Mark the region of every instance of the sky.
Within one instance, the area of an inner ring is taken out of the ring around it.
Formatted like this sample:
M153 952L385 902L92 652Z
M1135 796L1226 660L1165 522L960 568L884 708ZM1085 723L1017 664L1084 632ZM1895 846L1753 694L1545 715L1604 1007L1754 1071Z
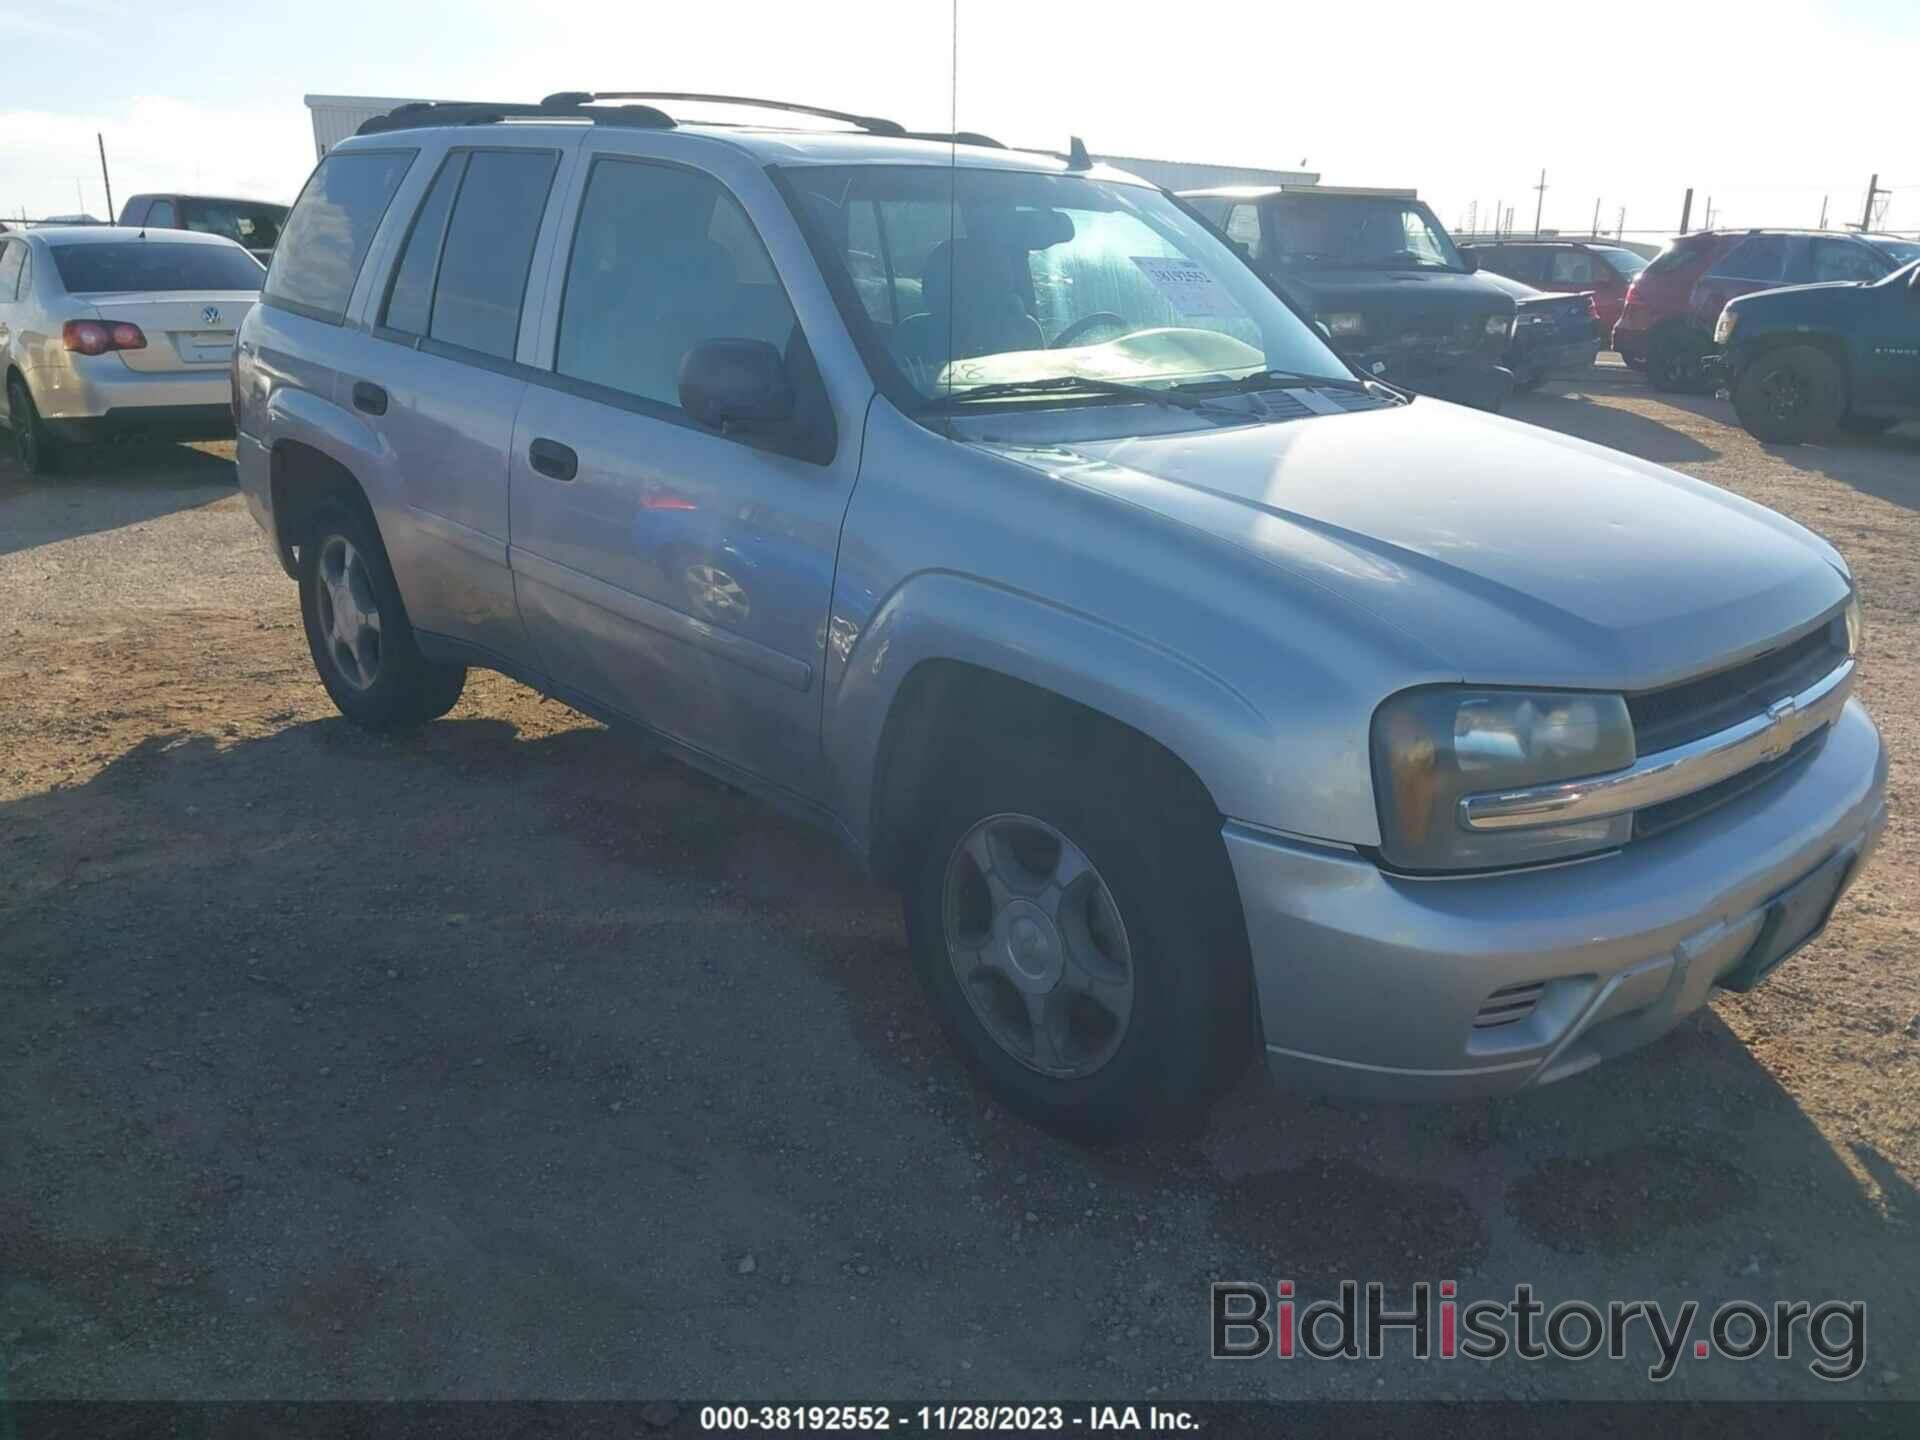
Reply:
M1859 220L1870 174L1889 187L1884 227L1920 233L1920 136L1911 99L1920 67L1920 0L1749 0L1736 4L1477 0L1470 5L1394 0L1216 0L1211 4L965 0L949 0L733 0L704 7L636 0L431 5L409 0L166 0L0 0L0 215L107 212L94 136L104 134L116 201L140 190L176 189L291 201L315 160L306 93L530 100L559 89L661 89L756 94L893 117L915 128L977 128L1010 143L1060 150L1077 134L1099 153L1319 171L1327 184L1415 186L1449 227L1509 206L1519 231L1532 231L1539 171L1547 171L1542 224L1567 231L1614 227L1624 207L1628 235L1676 228L1686 187L1697 189L1692 221L1740 225L1815 225L1826 202L1833 223Z

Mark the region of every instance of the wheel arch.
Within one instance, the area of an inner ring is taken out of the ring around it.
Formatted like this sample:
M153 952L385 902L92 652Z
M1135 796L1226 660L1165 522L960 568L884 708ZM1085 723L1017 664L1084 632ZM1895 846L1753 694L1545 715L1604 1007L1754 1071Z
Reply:
M910 581L884 605L854 647L828 700L826 733L837 811L878 876L894 877L916 814L955 751L1063 728L1095 761L1154 769L1172 788L1167 799L1206 808L1216 820L1244 803L1242 766L1265 743L1266 727L1258 708L1218 676L1092 617L955 575L929 575Z
M1833 361L1840 372L1843 390L1843 406L1851 406L1852 365L1846 344L1841 337L1820 331L1782 329L1765 332L1748 343L1738 369L1729 379L1735 384L1759 359L1783 349L1804 347L1819 351Z

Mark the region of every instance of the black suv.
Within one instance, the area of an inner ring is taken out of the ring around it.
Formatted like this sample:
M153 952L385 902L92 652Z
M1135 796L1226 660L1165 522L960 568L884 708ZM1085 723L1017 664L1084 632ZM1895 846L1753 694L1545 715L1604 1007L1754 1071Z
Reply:
M1475 273L1479 263L1459 250L1434 213L1409 190L1286 185L1275 187L1233 187L1185 192L1180 196L1228 236L1259 271L1301 310L1321 323L1351 365L1405 388L1488 410L1498 410L1513 387L1515 377L1504 361L1515 328L1516 304L1507 291Z
M1729 390L1743 427L1763 441L1793 443L1821 438L1839 428L1874 434L1903 420L1920 418L1920 261L1878 280L1816 284L1773 289L1730 300L1720 313L1714 337L1719 350L1708 368Z

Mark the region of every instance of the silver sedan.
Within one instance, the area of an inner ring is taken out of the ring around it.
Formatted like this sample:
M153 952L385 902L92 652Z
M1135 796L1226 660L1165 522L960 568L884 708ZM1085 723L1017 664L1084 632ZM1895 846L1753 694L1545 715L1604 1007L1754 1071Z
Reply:
M18 461L30 473L51 473L71 448L102 440L211 438L233 433L228 370L237 326L256 300L266 272L244 248L223 236L108 226L46 226L0 235L0 371L4 371L4 413Z

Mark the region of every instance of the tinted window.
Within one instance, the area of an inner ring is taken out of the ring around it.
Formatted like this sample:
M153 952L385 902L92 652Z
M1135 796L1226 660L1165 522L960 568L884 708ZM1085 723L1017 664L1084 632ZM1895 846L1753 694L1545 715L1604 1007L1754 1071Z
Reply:
M1258 211L1255 205L1243 202L1232 207L1228 214L1225 230L1229 238L1247 247L1250 258L1259 259L1261 255L1261 240Z
M276 247L287 212L286 207L263 203L185 198L180 202L185 229L221 235L254 250L269 250Z
M390 328L415 335L425 334L432 298L434 272L453 197L466 167L466 155L458 153L447 158L412 222L389 291L381 321Z
M74 294L152 291L258 291L264 274L258 262L238 248L214 243L178 243L138 239L121 242L57 245L50 248L65 290Z
M1500 246L1488 267L1503 275L1531 283L1545 279L1546 253L1537 248L1520 246Z
M1555 283L1574 284L1592 284L1597 278L1593 258L1588 252L1569 250L1551 251L1550 279Z
M1719 277L1758 281L1774 281L1782 278L1786 268L1787 242L1784 236L1754 235L1741 242L1716 265L1712 273Z
M603 159L595 164L581 208L568 269L555 362L558 373L677 408L679 363L692 346L711 337L765 340L785 353L795 333L795 317L754 230L736 201L711 177L668 167ZM741 237L733 247L714 238L717 233ZM744 274L740 256L744 248L752 256Z
M155 228L178 228L176 219L175 208L170 200L161 199L153 201L143 224Z
M1703 265L1719 242L1709 237L1694 241L1678 241L1655 257L1642 272L1651 279Z
M471 154L455 200L433 294L429 336L436 340L502 358L513 357L531 257L558 157L548 151L481 152Z
M413 159L416 150L334 152L316 168L283 231L267 281L266 297L338 322L343 314L364 258L387 207Z
M1887 272L1888 265L1864 246L1851 241L1815 238L1812 242L1812 280L1816 282L1835 281L1874 281Z
M16 296L26 251L25 244L18 242L0 241L0 302L11 302Z

